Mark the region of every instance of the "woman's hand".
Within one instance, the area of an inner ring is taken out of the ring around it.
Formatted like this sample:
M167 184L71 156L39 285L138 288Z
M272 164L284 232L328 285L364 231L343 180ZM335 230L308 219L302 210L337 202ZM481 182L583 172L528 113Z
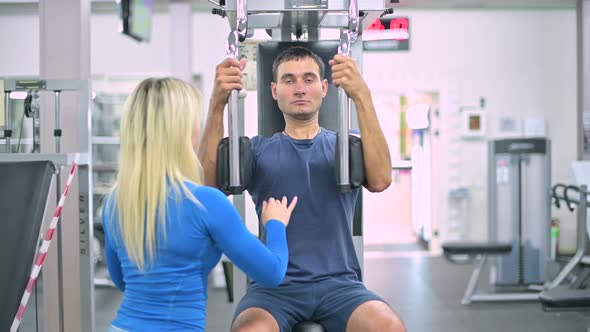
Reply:
M286 226L288 225L290 220L291 214L297 203L297 195L293 199L289 205L287 199L284 195L281 201L273 198L269 198L268 202L263 200L261 218L264 226L269 220L273 219L277 220L281 222Z

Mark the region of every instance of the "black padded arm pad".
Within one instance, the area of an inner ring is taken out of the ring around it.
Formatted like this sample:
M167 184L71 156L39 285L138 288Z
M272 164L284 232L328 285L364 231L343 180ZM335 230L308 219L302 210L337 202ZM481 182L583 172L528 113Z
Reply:
M364 164L362 143L361 138L353 135L349 135L349 179L350 187L347 191L354 189L359 187L365 183L365 173ZM336 143L335 154L335 161L334 166L335 168L336 180L338 180L340 171L339 166L339 160L340 156L338 146Z
M222 139L218 146L217 155L217 165L216 180L218 188L228 195L240 194L247 189L251 178L252 170L251 171L252 166L251 143L248 137L243 136L239 138L240 176L241 184L236 187L230 187L230 183L229 146L229 138L227 137Z

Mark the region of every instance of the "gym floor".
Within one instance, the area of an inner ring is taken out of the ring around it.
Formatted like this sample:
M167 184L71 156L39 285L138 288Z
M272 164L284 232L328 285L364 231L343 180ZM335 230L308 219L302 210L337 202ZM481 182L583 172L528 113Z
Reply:
M568 312L544 312L539 303L478 303L467 306L461 305L460 301L474 266L451 264L442 257L433 257L422 251L365 251L365 280L368 288L382 296L403 319L409 331L426 331L483 332L502 331L585 332L590 326L590 313ZM207 331L216 332L224 332L229 330L233 307L228 303L225 289L209 289ZM96 316L96 331L101 332L106 330L115 314L122 295L117 289L97 287L95 294ZM37 329L35 322L34 298L31 301L21 328L21 332L43 331L41 320Z

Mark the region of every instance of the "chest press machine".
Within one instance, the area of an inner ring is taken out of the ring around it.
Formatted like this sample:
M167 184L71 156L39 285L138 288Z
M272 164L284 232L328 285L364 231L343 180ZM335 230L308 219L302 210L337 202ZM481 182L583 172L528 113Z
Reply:
M331 70L327 63L337 53L353 57L362 69L362 31L381 15L393 12L392 6L400 0L351 0L347 1L313 0L270 1L258 0L230 0L225 2L224 8L214 9L213 13L228 17L231 29L228 39L226 53L229 58L240 59L239 43L245 41L249 30L264 29L271 34L273 40L259 45L257 56L258 134L267 137L284 129L284 118L271 94L272 64L278 54L291 46L303 46L320 56L326 64L325 78L331 78ZM339 192L346 192L358 187L364 182L364 169L362 155L362 146L359 138L348 134L351 126L358 128L356 116L350 116L354 110L347 95L342 88L331 88L324 99L319 114L320 126L338 133L336 142L335 169L336 178L334 184ZM238 91L232 91L228 103L228 121L229 135L219 143L217 161L217 183L219 188L228 194L236 195L233 200L239 210L244 205L242 192L247 188L252 172L249 137L242 136L243 124L238 121L239 108L244 106L239 99ZM362 197L359 193L354 214L352 232L356 253L362 266L363 249L362 232ZM233 284L228 281L229 296L238 300L245 294L245 276L234 270ZM324 28L341 29L339 40L320 40L320 31ZM301 322L292 331L323 331L322 327L312 322Z

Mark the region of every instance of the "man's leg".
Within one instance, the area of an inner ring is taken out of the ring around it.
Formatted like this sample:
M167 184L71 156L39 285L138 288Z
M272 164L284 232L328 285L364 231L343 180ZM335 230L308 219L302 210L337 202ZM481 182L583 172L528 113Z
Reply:
M311 296L305 285L294 285L284 286L274 289L269 289L255 285L251 285L246 294L237 306L231 331L234 332L247 332L251 331L272 332L290 332L293 326L300 320L308 319L313 311L313 304Z
M233 322L231 332L248 332L252 331L269 332L280 332L279 326L277 322L271 314L267 311L261 308L251 307L241 312Z
M327 331L366 332L405 332L403 324L399 318L393 311L379 296L368 290L361 282L348 280L333 279L320 282L315 289L315 293L320 296L321 300L318 304L318 307L312 319L322 324Z
M406 331L404 325L401 320L385 302L374 300L363 303L354 310L348 321L346 332L367 332L371 331L404 332Z

